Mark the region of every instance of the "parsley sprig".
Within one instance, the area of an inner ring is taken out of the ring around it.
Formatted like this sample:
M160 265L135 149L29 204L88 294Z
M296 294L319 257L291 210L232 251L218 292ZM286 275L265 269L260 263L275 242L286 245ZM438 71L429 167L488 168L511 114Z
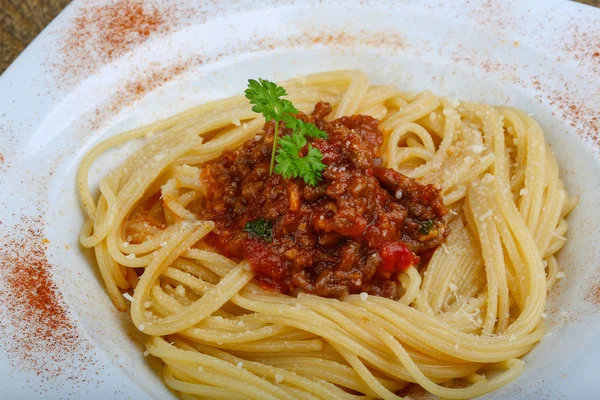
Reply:
M322 152L308 144L306 137L327 139L327 134L319 129L313 124L304 121L293 116L299 112L289 100L280 98L287 95L286 90L272 82L259 78L258 82L250 78L245 95L253 105L252 110L263 115L266 121L275 121L273 144L269 173L277 172L285 178L293 178L300 177L309 185L316 185L321 178L321 174L325 167L322 161ZM280 122L284 122L287 128L292 129L292 134L281 138L278 148L279 130ZM300 156L301 151L306 145L308 150L305 156Z
M315 186L321 178L321 172L326 168L322 161L322 155L320 151L308 144L308 152L304 157L300 157L300 152L307 144L307 139L301 133L295 132L290 136L282 137L280 141L280 147L277 152L276 158L277 164L275 168L275 172L280 174L285 178L292 178L301 177L309 185Z
M284 119L287 128L292 129L293 133L298 133L303 136L313 137L318 138L325 139L327 138L327 134L319 129L313 124L305 122L303 120L290 116L286 116Z

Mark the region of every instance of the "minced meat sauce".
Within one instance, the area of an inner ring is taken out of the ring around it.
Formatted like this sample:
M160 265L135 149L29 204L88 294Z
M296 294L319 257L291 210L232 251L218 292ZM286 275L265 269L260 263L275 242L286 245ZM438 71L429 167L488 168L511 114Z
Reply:
M249 261L261 285L283 293L302 291L325 297L340 298L347 294L364 293L395 299L399 296L396 281L398 274L412 265L418 266L421 258L427 258L449 232L442 219L446 212L438 189L431 185L423 185L391 169L383 167L380 155L382 136L376 119L363 115L343 117L330 122L323 119L332 111L329 103L319 102L311 115L299 114L299 118L314 124L329 135L327 139L309 139L310 143L321 151L326 168L321 181L315 186L306 185L301 178L285 179L279 174L268 175L274 132L274 123L266 123L262 132L235 151L226 152L204 169L201 178L206 188L206 198L201 217L215 222L216 227L206 240L225 256ZM247 229L247 223L260 225L269 234L261 236ZM291 134L284 127L279 134Z

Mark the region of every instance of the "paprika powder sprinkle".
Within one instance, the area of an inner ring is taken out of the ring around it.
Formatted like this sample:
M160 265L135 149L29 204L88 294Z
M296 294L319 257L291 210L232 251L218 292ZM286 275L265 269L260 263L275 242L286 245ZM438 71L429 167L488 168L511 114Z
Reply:
M0 238L0 274L2 287L0 291L1 311L0 328L10 336L1 342L6 352L10 354L14 368L32 370L45 381L64 382L65 378L78 380L78 376L64 376L66 372L64 365L77 359L84 364L89 363L85 354L87 346L70 316L61 294L52 279L51 272L52 266L45 255L49 242L43 236L42 216L35 218L22 218L20 223L10 229L6 228Z
M108 99L107 103L96 109L95 113L89 121L89 129L98 129L101 124L112 115L116 114L124 108L133 104L154 90L161 87L193 67L200 65L204 62L202 58L198 57L192 57L185 60L177 60L173 65L163 66L157 63L151 63L136 77L121 84L118 90Z
M104 65L122 56L135 47L149 40L154 33L168 33L176 20L173 10L161 6L138 0L122 0L99 5L83 5L78 14L66 28L58 32L61 37L61 49L59 62L53 59L50 63L56 71L60 73L64 84L88 76Z
M589 302L593 303L595 305L600 305L600 282L598 282L590 287L590 288L586 294L585 299Z

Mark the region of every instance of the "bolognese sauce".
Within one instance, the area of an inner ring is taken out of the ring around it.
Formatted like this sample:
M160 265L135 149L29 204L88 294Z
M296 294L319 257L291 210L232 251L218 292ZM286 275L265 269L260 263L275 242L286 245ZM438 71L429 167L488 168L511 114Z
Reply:
M248 260L260 285L283 293L306 292L326 297L340 298L348 294L366 292L370 294L395 299L399 297L396 281L398 274L411 266L419 266L421 258L427 258L450 232L442 219L446 212L439 190L432 185L424 185L383 165L379 150L384 138L378 127L378 120L366 115L354 115L328 121L324 118L333 110L328 103L318 102L311 114L299 114L298 118L314 124L329 135L327 139L309 139L311 145L321 151L325 168L320 182L315 186L307 185L301 178L285 179L279 174L269 175L269 165L275 129L272 122L266 123L263 130L237 150L226 152L204 168L201 178L206 189L205 203L201 209L201 218L215 221L215 228L206 241L225 256ZM283 126L280 135L287 135L291 132Z

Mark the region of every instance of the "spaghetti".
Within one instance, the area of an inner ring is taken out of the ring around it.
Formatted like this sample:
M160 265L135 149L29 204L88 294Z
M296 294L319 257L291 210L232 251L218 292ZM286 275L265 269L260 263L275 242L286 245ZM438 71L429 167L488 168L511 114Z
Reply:
M449 399L473 398L496 389L516 378L524 368L521 359L545 334L543 314L547 294L560 272L554 254L565 244L566 216L577 202L564 189L556 159L546 145L541 128L531 117L520 111L438 97L430 92L404 93L391 86L370 86L364 72L338 71L311 75L282 83L295 107L308 113L319 100L329 102L334 110L326 119L363 114L377 119L384 139L381 154L384 165L424 184L436 184L449 211L443 219L451 231L443 244L435 249L425 267L412 266L397 276L399 299L354 293L335 300L300 291L287 295L264 289L255 279L255 273L247 259L239 262L218 253L207 240L216 222L202 218L194 211L207 195L201 172L226 151L235 150L263 131L264 119L251 111L246 98L239 96L202 105L144 127L117 135L96 146L82 161L78 175L79 193L88 218L80 234L81 245L94 249L98 266L112 301L119 310L129 310L136 328L148 335L147 352L164 361L164 382L184 398L270 399L367 398L397 399L405 386L414 382L432 394ZM94 160L106 150L141 137L145 144L99 183L100 197L94 198L88 184L88 172ZM129 307L121 293L133 293Z

